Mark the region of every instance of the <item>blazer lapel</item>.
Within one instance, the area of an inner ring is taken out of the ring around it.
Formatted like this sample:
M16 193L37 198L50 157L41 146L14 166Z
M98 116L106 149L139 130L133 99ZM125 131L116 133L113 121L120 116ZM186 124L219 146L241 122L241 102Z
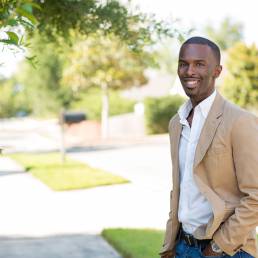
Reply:
M194 168L201 162L209 147L214 137L216 131L221 121L224 107L225 101L219 93L217 93L216 97L207 117L202 130L201 133L196 149L194 163L193 169Z
M179 189L179 142L181 134L182 126L180 123L180 120L178 115L171 129L171 152L172 156L173 172L173 189L174 191Z

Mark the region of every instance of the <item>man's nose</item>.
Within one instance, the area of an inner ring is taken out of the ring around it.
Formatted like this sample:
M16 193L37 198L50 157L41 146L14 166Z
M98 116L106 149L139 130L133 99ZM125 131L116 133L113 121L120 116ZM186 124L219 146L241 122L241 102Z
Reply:
M191 75L195 74L195 70L193 65L191 64L189 64L187 68L186 73L188 76Z

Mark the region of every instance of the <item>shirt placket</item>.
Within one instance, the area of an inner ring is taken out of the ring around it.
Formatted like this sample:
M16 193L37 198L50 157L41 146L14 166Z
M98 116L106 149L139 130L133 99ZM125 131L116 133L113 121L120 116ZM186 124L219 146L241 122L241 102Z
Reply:
M186 183L187 189L191 189L193 190L193 186L192 183L194 182L193 175L193 167L192 169L194 157L196 147L196 143L198 136L197 134L200 121L200 116L198 108L197 110L196 108L192 122L192 125L190 130L189 139L187 146L187 152L186 165L185 170L187 174L187 181ZM193 191L187 191L186 190L187 194L186 204L187 212L187 217L191 217L191 211L192 211L191 207L194 201ZM191 227L193 226L189 225L187 226L193 228Z

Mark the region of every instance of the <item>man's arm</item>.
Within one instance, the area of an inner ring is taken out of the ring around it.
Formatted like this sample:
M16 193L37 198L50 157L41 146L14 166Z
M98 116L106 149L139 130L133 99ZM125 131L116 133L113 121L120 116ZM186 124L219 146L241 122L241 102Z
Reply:
M170 193L170 208L169 217L166 226L165 237L163 245L159 253L161 256L161 258L167 258L167 257L171 258L173 254L172 248L168 248L168 246L167 246L170 241L172 237L172 204L172 200L173 190L171 190Z
M161 258L172 258L174 254L174 248L171 244L172 238L172 219L173 215L172 206L172 202L173 190L171 190L170 193L170 206L169 217L166 226L165 237L163 245L159 253L161 256ZM173 116L169 122L168 128L170 139L170 149L172 145L172 138L174 123L175 119L177 115Z
M233 127L232 136L232 143L233 157L239 189L245 196L240 201L240 205L235 209L235 213L230 217L226 221L214 235L213 238L217 245L228 254L232 256L246 243L248 237L258 224L258 118L250 114L247 114L239 118L238 118Z

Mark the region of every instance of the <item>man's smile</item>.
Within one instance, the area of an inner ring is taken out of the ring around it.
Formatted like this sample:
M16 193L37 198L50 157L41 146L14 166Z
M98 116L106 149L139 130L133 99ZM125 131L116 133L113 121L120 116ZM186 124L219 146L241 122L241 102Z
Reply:
M193 78L186 78L183 80L184 82L185 87L192 89L194 88L199 84L200 80L201 79Z

